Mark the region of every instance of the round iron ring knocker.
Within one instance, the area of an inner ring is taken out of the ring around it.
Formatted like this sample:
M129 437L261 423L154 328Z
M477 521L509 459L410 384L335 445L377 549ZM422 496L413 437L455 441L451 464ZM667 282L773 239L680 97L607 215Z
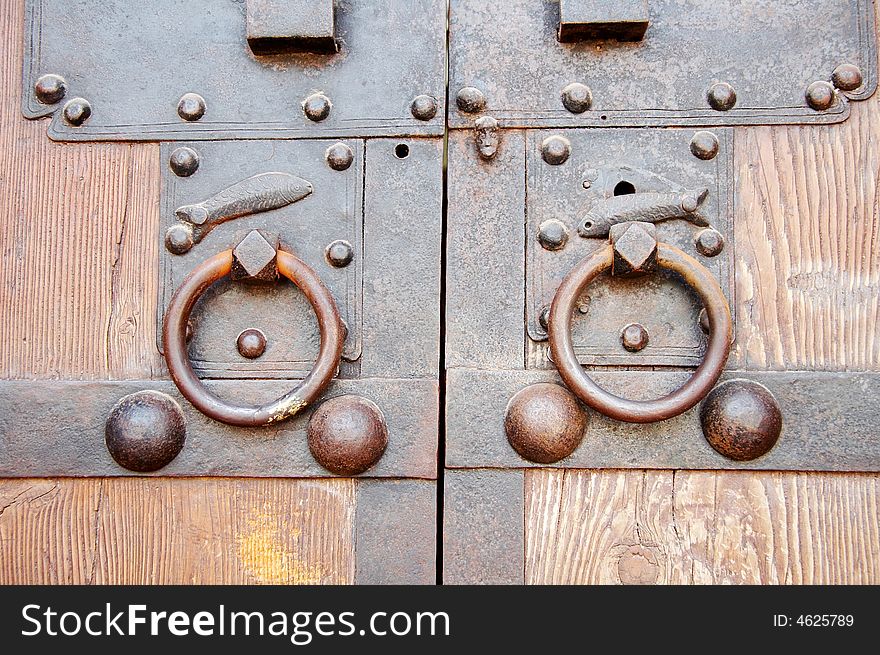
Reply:
M732 318L726 297L712 273L696 260L677 248L665 243L658 242L656 268L676 272L699 295L707 311L710 330L704 358L692 375L681 387L664 397L649 401L632 400L617 396L599 387L587 374L577 359L572 341L571 320L579 298L593 280L601 274L611 269L614 261L614 245L608 245L581 262L566 277L558 288L552 303L548 323L549 342L553 360L563 380L570 390L588 406L610 418L630 423L649 423L665 420L682 414L700 402L714 386L722 372L729 354L732 340Z
M224 401L212 393L195 374L187 353L186 330L191 311L202 294L213 284L230 275L233 265L233 250L227 250L212 257L197 267L175 292L166 312L163 329L164 354L172 378L180 391L192 405L208 417L227 424L246 427L263 426L290 418L317 399L326 388L338 370L345 338L345 330L332 295L321 281L317 273L304 262L292 254L279 248L276 261L277 271L292 282L305 294L317 317L320 334L320 347L317 359L312 369L297 387L278 399L260 406L238 405Z

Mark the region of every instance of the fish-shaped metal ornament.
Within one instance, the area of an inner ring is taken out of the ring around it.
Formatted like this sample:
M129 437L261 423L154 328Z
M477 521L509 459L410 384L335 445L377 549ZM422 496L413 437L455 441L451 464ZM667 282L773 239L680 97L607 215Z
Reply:
M280 208L294 203L310 195L313 191L313 185L305 179L287 173L277 172L267 172L250 177L229 187L200 203L180 207L175 212L178 219L192 227L192 243L198 243L216 226L232 219Z
M612 226L623 222L636 221L655 223L677 219L685 220L697 226L708 227L709 223L705 218L696 213L708 197L708 188L674 193L645 192L615 196L597 202L583 217L579 222L578 231L581 237L607 237Z

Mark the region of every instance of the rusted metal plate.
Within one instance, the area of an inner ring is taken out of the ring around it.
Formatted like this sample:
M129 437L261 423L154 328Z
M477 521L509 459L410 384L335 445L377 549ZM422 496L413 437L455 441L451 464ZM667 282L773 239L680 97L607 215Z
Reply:
M0 381L0 477L111 476L132 475L115 462L105 447L105 423L115 404L126 395L143 390L161 391L178 401L186 422L186 441L179 455L157 474L164 476L323 477L331 475L314 460L307 443L306 428L313 411L325 400L346 394L355 394L371 400L382 410L388 427L388 447L376 466L366 473L367 477L404 477L432 479L436 477L438 386L435 380L368 379L362 380L336 380L316 405L289 421L262 428L236 428L212 421L188 404L170 381ZM246 402L261 402L279 396L289 385L283 381L220 380L207 383L221 397Z
M561 16L559 1L509 0L501 5L477 0L452 0L450 4L450 96L461 101L450 112L451 127L471 127L475 112L485 111L506 127L723 125L841 122L849 116L849 100L863 100L874 93L877 82L874 0L743 0L739 2L652 0L648 4L648 28L641 41L589 40L562 44L557 37L561 21L568 22L574 4L605 5L622 3L561 3L566 14ZM814 87L808 101L807 90L814 81L830 82L838 65L855 64L861 71L862 82L854 88L845 83L836 95L826 86ZM727 87L716 87L710 102L710 90L718 83L732 86L737 101L732 105ZM588 86L592 102L586 102L582 89L570 89L572 83ZM462 88L472 89L458 96Z
M389 585L402 584L430 585L436 583L437 499L437 483L421 480L362 480L357 483L355 526L355 584Z
M880 419L880 373L851 373L727 371L721 379L743 378L760 383L774 394L782 413L782 435L768 454L748 462L737 462L716 453L703 436L698 407L676 418L654 424L638 425L622 423L589 411L589 423L582 443L569 457L552 465L565 468L731 469L818 471L880 471L880 443L875 436ZM557 374L552 372L452 369L447 376L446 431L446 465L455 468L489 467L510 468L535 466L514 452L505 435L504 422L507 404L514 394L533 383L560 382ZM628 397L648 399L670 391L687 379L689 371L632 371L604 369L589 372L602 387Z
M234 138L353 137L444 133L446 4L443 0L357 0L335 3L336 53L255 54L247 40L249 24L252 31L266 24L240 0L157 0L143 4L126 0L28 0L23 101L24 115L33 118L54 114L48 135L57 140L184 140ZM58 84L36 86L43 75L60 75L66 92L59 97ZM318 41L327 46L328 17L324 14ZM290 24L291 33L309 28Z
M519 470L449 470L445 473L443 531L443 584L524 584L524 473Z

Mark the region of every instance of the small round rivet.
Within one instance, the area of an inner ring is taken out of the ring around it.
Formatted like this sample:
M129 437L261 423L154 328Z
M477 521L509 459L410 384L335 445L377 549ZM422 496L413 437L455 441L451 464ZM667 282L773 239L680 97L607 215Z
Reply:
M714 257L720 254L723 250L725 245L723 235L713 228L707 228L700 231L697 235L695 241L695 247L699 253L707 257Z
M560 165L564 163L569 159L571 152L571 143L567 138L556 135L545 138L542 144L542 156L545 162L551 165Z
M348 241L342 240L336 240L328 245L325 252L327 260L333 267L342 268L350 264L354 257L354 251L352 246Z
M177 108L177 113L183 120L190 121L197 121L203 117L206 111L206 103L203 97L195 93L186 93L180 99Z
M264 354L267 344L267 340L264 333L258 329L250 328L243 331L238 335L236 343L237 349L240 355L249 359L255 359L260 357Z
M834 85L826 81L817 81L810 84L807 89L805 95L808 105L813 109L817 111L824 111L830 109L836 103L836 93Z
M554 251L564 248L569 238L569 234L565 224L553 218L542 223L539 227L538 239L542 247L547 250Z
M846 63L839 66L832 72L832 81L835 87L843 91L854 91L861 87L863 83L863 76L859 67L855 65Z
M334 474L348 476L357 475L366 471L376 464L382 456L388 444L387 426L383 414L376 404L365 398L353 395L346 395L327 400L317 408L310 418L307 429L308 445L316 461L323 467Z
M735 90L730 84L723 82L712 84L708 92L707 97L710 106L717 111L728 111L734 107L737 100L737 96Z
M165 245L167 250L173 254L180 255L187 253L194 246L194 240L192 228L190 226L179 223L168 228L165 235Z
M66 121L71 125L77 127L82 125L91 115L92 111L90 103L83 98L76 97L70 100L64 105L63 111L63 115Z
M737 379L722 383L710 392L700 409L700 418L705 438L715 450L726 457L738 461L748 461L764 455L772 449L778 440L782 430L782 415L776 399L767 388L751 380Z
M321 93L316 93L306 98L302 104L303 111L307 118L315 122L319 122L325 120L330 114L332 107L332 103L328 97Z
M486 97L480 90L474 87L464 87L458 91L456 99L457 106L462 112L469 113L477 113L483 111L486 107Z
M186 421L180 405L171 397L163 393L148 390L134 393L124 397L114 406L105 424L105 444L113 459L126 469L137 472L150 472L159 470L171 462L182 451L186 436Z
M649 336L647 331L640 323L627 324L622 330L620 336L622 345L627 351L634 352L638 352L644 349L649 344Z
M562 101L565 108L571 113L578 114L585 112L591 108L593 100L591 89L586 85L579 83L571 83L564 88L562 92Z
M326 159L328 164L333 170L340 171L347 170L352 164L354 156L352 149L346 144L341 142L330 146L326 152Z
M720 145L717 137L714 133L707 131L699 131L694 134L690 144L690 149L693 155L702 160L713 160L718 154Z
M529 461L542 464L551 464L567 457L581 444L588 425L588 416L572 393L558 384L538 383L527 387L517 392L510 400L506 409L504 424L507 439L516 452Z
M62 100L66 94L67 90L67 85L65 80L60 76L53 74L48 74L40 77L35 84L34 90L37 100L43 104L50 105L55 104Z
M171 154L169 160L169 166L173 173L180 177L189 177L197 171L200 163L199 155L192 148L186 147L177 147Z
M418 95L413 101L411 105L411 113L417 120L428 121L435 117L438 109L437 99L429 95Z
M551 309L550 306L544 306L541 310L538 318L539 324L543 330L547 331L549 324L549 317Z
M698 319L698 322L702 331L706 334L709 334L710 328L707 309L703 308L700 312Z

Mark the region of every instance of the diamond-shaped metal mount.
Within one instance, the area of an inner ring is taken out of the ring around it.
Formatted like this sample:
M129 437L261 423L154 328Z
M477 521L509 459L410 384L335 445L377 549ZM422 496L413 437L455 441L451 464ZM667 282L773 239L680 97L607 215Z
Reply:
M656 227L653 223L639 222L626 222L612 226L610 233L610 239L614 252L612 275L625 277L642 275L657 269L657 248Z
M279 243L277 235L268 234L257 230L252 230L233 248L233 262L231 274L232 279L236 280L254 282L272 282L277 279L278 273L276 264L277 250Z

